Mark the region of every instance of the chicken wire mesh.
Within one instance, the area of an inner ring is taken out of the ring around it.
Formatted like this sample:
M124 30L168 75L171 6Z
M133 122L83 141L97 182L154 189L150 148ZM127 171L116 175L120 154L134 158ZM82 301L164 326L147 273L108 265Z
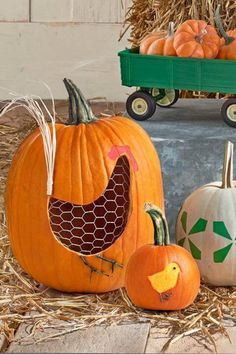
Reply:
M91 255L99 253L112 245L119 237L123 232L128 221L128 216L130 208L130 171L129 162L126 156L121 156L117 162L105 191L97 200L90 204L84 205L78 205L74 204L54 198L50 198L49 205L49 214L51 227L54 234L58 240L69 249L84 255Z

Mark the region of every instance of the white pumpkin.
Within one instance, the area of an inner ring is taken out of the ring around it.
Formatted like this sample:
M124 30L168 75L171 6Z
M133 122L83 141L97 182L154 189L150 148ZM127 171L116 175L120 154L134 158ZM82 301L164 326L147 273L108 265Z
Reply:
M176 242L190 251L197 262L200 270L203 281L209 284L221 286L231 286L236 285L236 183L233 179L233 143L227 142L225 148L224 166L222 176L222 182L215 182L202 186L191 194L184 203L179 213L176 226Z

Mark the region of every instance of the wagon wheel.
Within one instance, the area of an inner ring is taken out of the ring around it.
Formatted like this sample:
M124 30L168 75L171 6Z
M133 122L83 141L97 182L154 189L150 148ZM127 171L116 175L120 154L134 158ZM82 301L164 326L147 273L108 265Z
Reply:
M126 109L130 117L134 119L139 121L143 121L149 119L155 113L156 107L156 102L155 100L150 93L141 91L136 91L128 97L126 104Z
M171 106L175 104L179 98L179 90L171 89L163 89L153 88L151 91L151 93L155 100L157 105L161 107L166 108Z
M236 128L236 98L230 98L224 103L221 109L221 113L222 117L226 124L232 127Z

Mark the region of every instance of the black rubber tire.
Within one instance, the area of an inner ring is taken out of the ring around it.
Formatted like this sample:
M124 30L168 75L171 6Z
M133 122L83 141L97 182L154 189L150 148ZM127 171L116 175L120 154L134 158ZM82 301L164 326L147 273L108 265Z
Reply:
M129 96L126 102L126 110L130 117L138 121L144 121L152 117L154 114L156 110L156 102L152 96L152 95L147 92L141 91L137 91L135 92ZM136 100L139 99L145 101L147 108L147 110L143 113L138 114L138 113L134 111L132 106L135 100Z
M172 106L178 101L180 94L179 90L173 90L175 91L175 95L174 99L170 104L166 105L162 105L156 101L156 105L157 105L162 108L168 108Z
M221 109L221 115L224 121L227 125L231 127L236 128L236 120L232 120L228 113L228 110L230 106L235 105L236 108L236 105L236 98L231 98L227 100L226 100ZM236 111L236 109L235 108L235 113Z

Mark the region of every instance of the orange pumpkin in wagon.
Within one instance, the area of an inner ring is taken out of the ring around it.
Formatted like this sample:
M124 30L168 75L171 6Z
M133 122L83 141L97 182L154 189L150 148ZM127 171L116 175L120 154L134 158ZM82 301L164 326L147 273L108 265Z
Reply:
M174 39L174 23L170 22L168 27L168 31L166 36L161 32L154 32L150 34L141 41L140 46L140 54L157 55L172 56L176 56L176 52L173 45Z
M212 59L216 57L218 53L221 44L220 39L215 29L212 25L208 25L205 21L201 20L188 20L181 24L178 28L175 34L174 41L174 47L178 56L181 57L204 58Z
M224 30L222 22L220 16L220 5L218 5L215 16L215 21L219 31L222 36L221 43L221 45L217 58L221 59L230 60L236 60L236 29L227 32Z

